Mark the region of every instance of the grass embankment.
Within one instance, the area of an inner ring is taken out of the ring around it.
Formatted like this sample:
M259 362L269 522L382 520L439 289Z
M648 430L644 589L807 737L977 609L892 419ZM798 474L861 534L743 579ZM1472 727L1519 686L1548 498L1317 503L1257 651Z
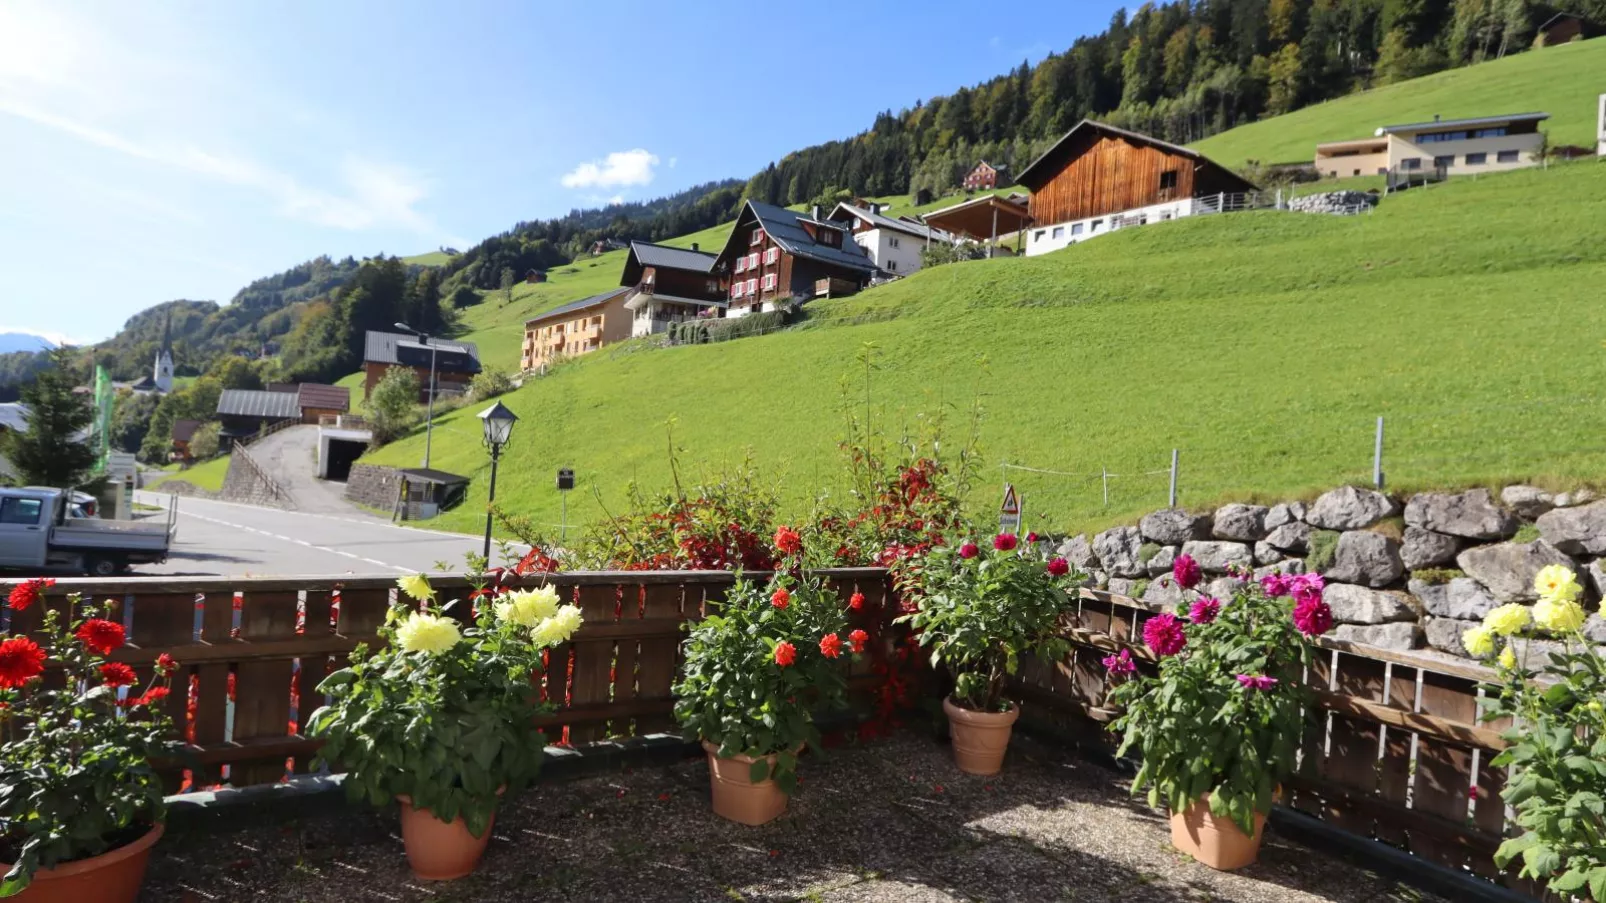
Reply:
M171 471L143 486L146 490L157 490L165 483L172 481L181 481L191 483L199 488L214 492L220 491L229 465L229 456L225 455L192 466L188 469Z
M1034 526L1080 529L1128 519L1165 502L1170 449L1181 449L1181 501L1198 506L1230 497L1287 497L1369 477L1375 418L1387 417L1385 464L1391 488L1530 478L1560 483L1598 478L1606 468L1606 413L1597 388L1606 376L1606 311L1597 298L1606 279L1606 165L1587 162L1414 190L1388 199L1374 215L1348 218L1265 212L1194 218L1124 231L1044 257L970 262L930 270L847 299L813 305L811 328L709 346L657 350L611 349L583 357L503 398L522 419L502 466L498 500L542 523L558 522L557 466L574 466L582 489L570 497L570 522L600 516L591 488L616 507L629 479L654 488L669 485L665 422L672 418L684 471L737 461L748 448L795 512L818 492L842 490L837 458L842 380L861 398L860 348L876 346L871 388L876 423L893 432L920 414L983 403L983 474L971 502L978 514L992 510L1005 462L1073 475L1012 471ZM469 501L442 524L467 530L484 514L486 462L473 409L464 409L436 424L433 466L475 477ZM410 466L421 452L419 434L374 453L368 461ZM1101 469L1112 474L1106 506Z
M1480 117L1523 112L1547 112L1551 118L1541 125L1552 145L1594 146L1598 100L1606 73L1606 37L1527 52L1473 66L1449 70L1329 101L1227 131L1191 145L1221 164L1236 168L1251 159L1267 162L1311 161L1318 143L1368 137L1380 126L1431 120L1437 114L1446 119Z

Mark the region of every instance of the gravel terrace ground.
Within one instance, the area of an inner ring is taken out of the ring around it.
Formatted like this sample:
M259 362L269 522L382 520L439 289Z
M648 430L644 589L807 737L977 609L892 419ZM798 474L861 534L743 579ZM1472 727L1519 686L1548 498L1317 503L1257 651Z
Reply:
M803 784L787 815L759 829L724 822L709 812L707 770L702 760L537 786L505 806L478 874L442 885L419 882L408 873L394 813L354 809L296 818L243 808L226 813L217 827L174 830L157 848L141 903L255 900L351 903L374 901L691 901L829 901L833 903L936 903L940 901L1405 901L1436 900L1336 858L1269 834L1258 864L1234 874L1214 872L1170 848L1166 819L1129 798L1123 777L1018 737L1004 773L994 778L965 777L952 766L947 746L912 732L837 752L803 764Z

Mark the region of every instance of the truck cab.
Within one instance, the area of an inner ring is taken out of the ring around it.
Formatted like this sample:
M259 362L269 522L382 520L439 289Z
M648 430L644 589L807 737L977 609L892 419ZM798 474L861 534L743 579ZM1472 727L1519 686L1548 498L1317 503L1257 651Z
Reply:
M61 570L109 577L134 564L166 561L173 537L177 506L170 506L165 521L109 521L69 516L69 508L75 501L71 493L51 488L0 489L0 569L22 569L34 571Z

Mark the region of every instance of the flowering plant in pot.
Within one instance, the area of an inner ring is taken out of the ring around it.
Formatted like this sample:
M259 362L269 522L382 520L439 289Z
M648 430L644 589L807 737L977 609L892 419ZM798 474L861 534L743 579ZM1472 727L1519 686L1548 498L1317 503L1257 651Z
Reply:
M32 901L96 901L100 903L133 903L139 892L151 848L164 831L163 783L151 764L152 758L175 755L181 747L166 709L170 680L178 665L165 653L153 662L144 680L131 664L110 659L126 642L115 602L91 603L74 593L44 613L38 631L0 634L0 864L0 896ZM54 581L36 578L17 585L7 597L13 616L39 603ZM45 679L45 669L59 670L59 678Z
M399 579L400 592L379 632L385 646L354 651L350 665L328 676L318 687L331 701L311 715L308 733L326 740L319 758L345 773L348 796L378 806L400 801L404 841L414 872L423 879L444 880L464 876L474 870L488 843L499 799L505 792L517 793L538 775L544 756L545 739L533 721L548 708L538 697L532 681L542 666L542 650L566 642L582 624L579 607L561 604L554 587L502 591L475 604L459 601L439 605L427 578L417 574Z
M1212 868L1229 869L1245 866L1257 857L1265 818L1282 782L1293 770L1305 722L1308 692L1299 680L1310 657L1311 640L1332 627L1332 612L1323 598L1324 582L1320 575L1269 575L1257 583L1240 571L1238 588L1227 601L1205 596L1193 600L1184 618L1168 612L1151 616L1143 625L1144 642L1160 663L1157 676L1135 677L1136 664L1126 649L1104 661L1117 683L1109 698L1125 710L1110 726L1122 734L1118 756L1135 752L1142 764L1133 782L1133 793L1147 789L1149 805L1169 808L1173 844ZM1198 564L1185 554L1176 560L1173 573L1179 585L1190 590L1200 581Z
M1520 858L1521 876L1543 882L1561 899L1606 899L1606 768L1606 662L1583 632L1587 614L1579 601L1583 591L1571 569L1553 564L1540 570L1534 585L1540 599L1531 607L1513 603L1492 609L1481 624L1463 634L1463 645L1475 655L1493 659L1499 675L1498 692L1484 697L1486 720L1510 720L1503 736L1509 745L1491 763L1498 768L1512 768L1502 795L1522 833L1503 842L1494 855L1495 864L1503 869Z
M998 773L1019 708L1005 696L1006 679L1017 672L1023 656L1034 655L1046 661L1060 660L1069 650L1069 642L1059 635L1060 619L1077 608L1074 589L1083 578L1061 557L1047 558L1034 542L1020 543L1014 534L998 534L985 549L970 540L934 547L913 572L919 607L897 620L914 628L916 641L928 651L933 666L945 665L954 677L954 692L943 702L952 731L956 765L965 772L984 775Z
M779 817L796 788L797 755L805 745L820 749L813 711L842 706L847 686L842 666L846 656L862 652L868 639L863 630L849 631L842 603L818 575L805 570L801 537L784 525L774 536L781 567L765 585L739 577L717 610L689 628L681 676L674 688L676 718L688 735L700 740L708 753L714 813L744 824L759 825Z

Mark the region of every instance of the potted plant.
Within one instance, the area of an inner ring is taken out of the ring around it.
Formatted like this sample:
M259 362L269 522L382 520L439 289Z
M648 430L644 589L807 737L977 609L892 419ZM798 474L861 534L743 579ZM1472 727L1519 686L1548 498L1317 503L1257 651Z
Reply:
M1143 625L1144 642L1159 663L1157 676L1133 678L1137 666L1127 649L1104 660L1113 680L1120 681L1109 697L1125 711L1110 726L1122 734L1118 755L1135 752L1142 763L1132 785L1134 794L1147 788L1149 805L1170 809L1172 844L1206 865L1221 870L1237 869L1256 860L1266 817L1283 781L1293 770L1310 700L1301 678L1310 656L1311 640L1332 627L1332 612L1322 598L1324 583L1320 575L1270 575L1255 583L1246 571L1238 573L1238 588L1229 600L1195 597L1184 618L1170 613L1151 615ZM1178 556L1172 573L1181 587L1190 591L1199 581L1199 568L1189 556Z
M1463 644L1472 654L1494 659L1499 676L1498 693L1484 697L1486 720L1511 719L1503 736L1509 745L1491 763L1497 768L1512 768L1502 795L1522 833L1503 842L1493 857L1502 870L1520 857L1520 875L1543 883L1560 899L1606 900L1606 851L1600 838L1606 832L1601 767L1606 755L1606 662L1582 630L1588 616L1578 600L1583 592L1572 570L1553 564L1539 571L1534 585L1540 599L1531 607L1510 603L1489 611L1482 624L1463 634Z
M398 580L401 591L379 632L383 647L354 651L351 665L328 676L318 687L331 701L311 715L308 733L326 740L319 757L345 772L348 796L378 806L399 801L405 848L415 875L425 880L448 880L472 873L487 846L499 799L505 792L519 792L538 775L544 756L545 739L533 720L547 708L538 698L531 679L540 671L542 650L566 642L582 624L578 607L560 604L554 587L476 593L475 606L460 601L438 606L428 579L415 574Z
M1052 662L1064 656L1070 647L1058 632L1061 616L1076 609L1074 590L1082 579L1064 558L1046 558L1034 541L1022 545L1014 534L998 534L985 550L970 540L933 548L912 574L919 607L897 620L909 624L919 645L929 650L932 665L945 665L954 677L954 691L942 703L949 720L956 765L964 772L980 775L998 774L1020 707L1005 696L1007 677L1017 672L1022 657L1033 655Z
M0 896L38 903L133 903L139 893L152 846L162 835L165 815L163 783L151 764L152 757L174 755L182 747L163 708L177 664L165 654L152 663L153 678L140 690L140 677L131 665L108 658L124 645L124 628L116 619L117 602L87 603L72 593L64 608L45 611L41 628L28 635L0 634L0 825ZM7 599L14 614L38 603L53 581L35 578L17 585ZM44 680L45 669L59 670L62 680Z
M819 736L811 714L817 709L843 705L846 684L841 665L845 656L862 652L868 636L861 630L849 631L841 602L820 577L803 569L802 543L798 533L783 525L774 536L781 567L765 585L739 578L717 610L690 627L680 679L675 687L674 715L688 735L701 741L708 756L714 813L748 826L763 824L781 815L795 789L797 756L805 745L819 749Z

